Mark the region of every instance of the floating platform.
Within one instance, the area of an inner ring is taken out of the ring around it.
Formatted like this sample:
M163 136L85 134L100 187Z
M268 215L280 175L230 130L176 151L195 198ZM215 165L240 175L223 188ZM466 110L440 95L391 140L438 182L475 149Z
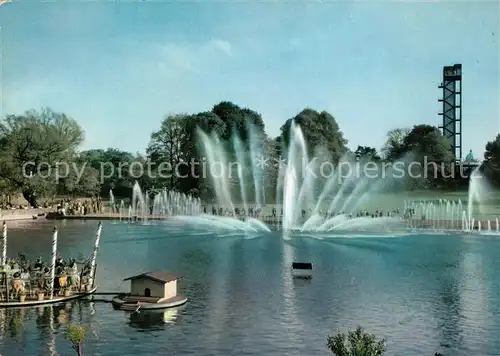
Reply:
M116 296L112 299L112 303L115 308L126 311L151 310L165 309L170 308L176 307L186 304L188 299L186 297L178 295L167 299L163 298L148 297L140 296L133 296L129 294L122 294Z
M0 308L19 308L40 306L53 304L62 303L78 299L81 299L90 296L95 293L96 289L95 287L89 291L75 293L67 297L63 296L55 296L51 299L35 300L26 300L22 302L18 301L19 300L13 301L0 301Z

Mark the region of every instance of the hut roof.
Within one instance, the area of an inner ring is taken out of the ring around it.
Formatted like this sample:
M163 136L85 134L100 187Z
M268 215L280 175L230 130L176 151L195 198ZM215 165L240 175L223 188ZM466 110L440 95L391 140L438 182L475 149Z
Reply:
M182 278L182 276L180 276L174 275L164 271L150 271L152 272L148 272L133 276L124 279L124 281L138 279L144 278L148 279L162 283L167 283Z

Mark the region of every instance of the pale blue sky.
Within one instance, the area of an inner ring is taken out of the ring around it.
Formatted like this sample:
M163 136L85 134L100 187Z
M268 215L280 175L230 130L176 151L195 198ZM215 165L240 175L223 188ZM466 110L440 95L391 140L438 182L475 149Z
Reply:
M370 2L314 3L277 1L273 3L227 2L182 3L178 2L47 2L14 0L0 7L0 21L3 37L3 113L20 113L27 109L45 106L68 113L80 122L86 132L85 148L115 147L132 151L144 151L152 131L158 128L164 114L172 112L195 112L208 110L218 101L229 100L263 114L268 134L276 136L283 122L307 106L320 110L327 110L335 116L351 147L361 144L381 147L388 129L422 123L440 125L438 97L443 65L463 64L464 86L463 106L464 124L464 153L470 149L482 156L485 143L500 131L499 88L499 2Z

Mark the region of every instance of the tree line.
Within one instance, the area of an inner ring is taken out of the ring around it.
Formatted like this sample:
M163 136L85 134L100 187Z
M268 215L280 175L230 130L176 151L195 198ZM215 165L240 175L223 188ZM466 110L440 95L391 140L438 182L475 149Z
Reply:
M219 144L228 155L227 160L241 159L237 152L244 152L245 159L249 159L250 152L257 150L267 157L276 158L285 155L293 122L301 127L308 152L315 155L320 155L335 163L349 157L376 162L393 162L410 157L414 161L422 161L425 156L428 162L450 163L451 170L452 156L449 143L437 128L429 125L416 125L412 128L396 128L388 132L386 142L380 153L373 147L359 146L353 151L347 147L348 142L334 117L328 112L306 108L293 117L284 122L277 137L270 137L266 132L262 116L257 111L241 107L231 102L220 102L209 111L192 114L176 114L166 115L161 122L157 131L152 133L145 155L131 153L116 148L79 150L84 138L84 131L77 121L66 114L46 108L28 111L21 115L7 115L0 123L0 194L22 194L32 207L37 207L39 197L70 196L107 196L111 188L116 197L129 197L134 183L137 179L141 187L152 192L159 189L167 188L209 199L213 196L212 182L196 173L202 167L179 166L179 162L200 161L205 153L201 150L198 130L219 137ZM500 185L500 134L486 144L482 169L494 184ZM139 176L129 170L134 161L144 165L148 162L168 162L168 167L178 167L180 175L171 174L167 177L144 174ZM459 183L456 179L430 176L405 183L403 189L428 188L456 188ZM263 183L266 196L272 198L275 193L279 170L271 165L263 174ZM64 168L60 162L65 162Z

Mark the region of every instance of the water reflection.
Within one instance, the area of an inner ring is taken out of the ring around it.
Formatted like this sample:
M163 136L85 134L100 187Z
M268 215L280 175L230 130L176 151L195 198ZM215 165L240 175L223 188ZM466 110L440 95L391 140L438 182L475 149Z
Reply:
M310 278L293 278L293 284L295 288L300 288L309 286L312 282L312 279Z
M175 323L180 313L185 306L180 306L182 307L171 308L163 310L158 310L144 311L134 312L130 313L128 325L141 331L154 330L161 330L166 326Z
M447 351L457 355L469 354L474 350L482 349L484 347L474 342L478 337L488 339L488 334L487 330L493 327L490 322L494 317L487 317L489 308L487 295L488 291L484 279L482 255L469 250L475 248L475 243L464 242L464 240L458 240L453 251L445 250L445 246L441 246L442 250L441 264L436 270L438 284L437 295L434 304L438 331L440 335L439 346L443 351ZM489 353L486 348L484 354ZM487 318L481 319L480 315Z
M460 349L463 341L461 325L461 316L460 293L455 276L451 275L452 276L443 276L439 293L440 303L436 303L438 310L440 323L437 327L441 330L442 338L440 346L444 348L449 348L451 347ZM454 271L449 271L446 273L450 274L457 273Z
M0 309L0 349L8 349L12 346L17 345L16 350L20 348L25 351L21 354L33 354L35 349L38 353L41 349L43 355L59 355L57 348L57 339L64 336L67 325L72 322L85 324L91 326L90 320L84 316L89 314L88 305L84 306L85 311L81 312L83 301L77 302L67 303L50 306L43 306L28 308L12 308ZM27 343L27 338L32 339L34 335L39 342L38 346ZM30 351L27 347L33 348Z
M325 337L331 332L361 325L369 331L388 339L389 349L388 354L409 356L432 355L436 352L456 356L482 355L489 356L498 355L500 335L500 294L497 267L500 256L500 240L479 238L472 242L462 242L459 236L412 236L389 240L385 238L316 240L293 237L286 241L276 232L254 239L237 236L189 235L189 231L170 231L167 225L152 226L112 224L104 226L102 247L99 257L98 284L101 291L116 291L118 287L129 288L121 283L122 278L146 270L162 269L184 275L179 293L190 298L184 309L131 314L113 310L110 304L85 301L47 308L15 310L0 310L0 351L7 355L47 355L56 351L61 355L73 355L70 343L64 337L67 323L80 323L86 326L85 354L110 356L175 354L180 355L227 355L235 352L250 355L325 355ZM74 255L79 250L86 251L94 236L95 224L68 223L61 234L61 253ZM26 251L24 244L32 251L50 251L50 225L41 229L13 237L11 251ZM290 265L294 261L311 261L314 265L313 280L296 280L291 278ZM159 239L142 241L142 237Z
M283 244L283 266L282 270L283 290L283 306L287 324L291 327L293 326L294 334L290 333L289 332L290 342L297 338L295 334L300 328L301 323L295 305L296 295L294 285L294 280L291 271L292 262L295 260L294 249L286 240Z
M486 339L491 339L491 335L489 331L494 327L493 323L494 317L491 313L490 301L488 297L489 292L488 283L485 279L483 256L475 252L468 252L463 254L463 259L461 268L460 285L457 289L456 293L460 294L461 303L460 316L460 330L462 337L459 344L457 342L457 349L463 348L470 350L476 350L479 348L484 355L491 350L481 343L474 342L475 338Z

